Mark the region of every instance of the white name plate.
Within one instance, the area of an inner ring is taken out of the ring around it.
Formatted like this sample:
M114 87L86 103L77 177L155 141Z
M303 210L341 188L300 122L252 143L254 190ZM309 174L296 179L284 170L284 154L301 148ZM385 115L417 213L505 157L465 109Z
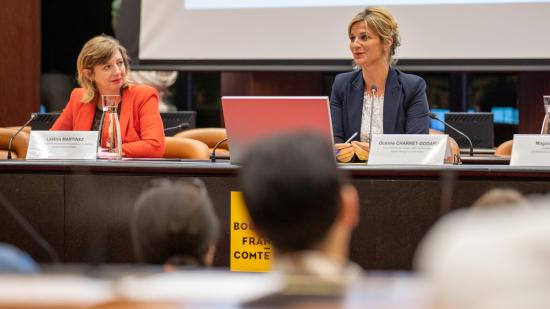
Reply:
M98 131L33 131L31 133L26 159L30 160L35 159L65 159L69 160L82 159L96 160Z
M510 165L521 166L550 166L550 135L533 135L515 134L513 140L512 153L510 163Z
M409 134L405 135L397 134L391 135L373 134L368 162L369 165L443 165L447 149L448 135Z

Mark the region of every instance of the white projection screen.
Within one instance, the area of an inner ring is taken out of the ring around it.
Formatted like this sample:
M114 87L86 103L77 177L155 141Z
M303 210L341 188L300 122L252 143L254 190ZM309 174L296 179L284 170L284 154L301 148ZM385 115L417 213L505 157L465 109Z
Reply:
M250 66L260 67L272 64L287 64L298 66L319 66L350 65L350 54L348 48L347 28L349 20L366 5L381 5L387 7L396 17L401 31L402 45L397 52L400 63L444 64L461 63L476 66L491 64L518 64L531 69L548 69L550 64L550 1L495 0L477 1L393 0L370 2L347 0L278 0L141 0L141 10L139 44L139 64L177 65L228 65L236 68Z

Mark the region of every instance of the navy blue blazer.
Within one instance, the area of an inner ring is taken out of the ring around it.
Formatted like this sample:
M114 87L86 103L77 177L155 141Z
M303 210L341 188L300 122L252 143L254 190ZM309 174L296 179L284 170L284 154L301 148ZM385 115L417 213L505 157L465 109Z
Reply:
M383 117L383 134L429 134L429 109L426 94L426 83L421 77L405 73L390 67L385 87ZM356 132L360 133L363 106L364 86L362 71L354 71L337 75L333 84L330 102L332 125L335 143L342 143ZM354 139L359 140L360 134Z

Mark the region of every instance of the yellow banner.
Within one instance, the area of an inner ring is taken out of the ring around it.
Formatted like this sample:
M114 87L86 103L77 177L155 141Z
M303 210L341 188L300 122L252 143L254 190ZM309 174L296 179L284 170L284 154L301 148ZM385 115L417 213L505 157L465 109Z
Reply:
M241 192L231 191L231 198L230 252L230 271L253 272L265 272L270 270L273 257L272 247L270 241L260 237L255 233L250 221L249 215L244 202Z

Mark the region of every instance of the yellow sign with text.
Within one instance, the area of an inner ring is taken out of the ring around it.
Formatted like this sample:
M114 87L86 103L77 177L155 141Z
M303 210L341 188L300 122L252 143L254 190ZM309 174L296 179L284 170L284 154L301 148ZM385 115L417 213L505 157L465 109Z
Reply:
M273 257L271 242L256 235L250 221L249 215L244 202L241 192L231 191L231 214L230 237L230 270L242 272L265 272L270 270Z

